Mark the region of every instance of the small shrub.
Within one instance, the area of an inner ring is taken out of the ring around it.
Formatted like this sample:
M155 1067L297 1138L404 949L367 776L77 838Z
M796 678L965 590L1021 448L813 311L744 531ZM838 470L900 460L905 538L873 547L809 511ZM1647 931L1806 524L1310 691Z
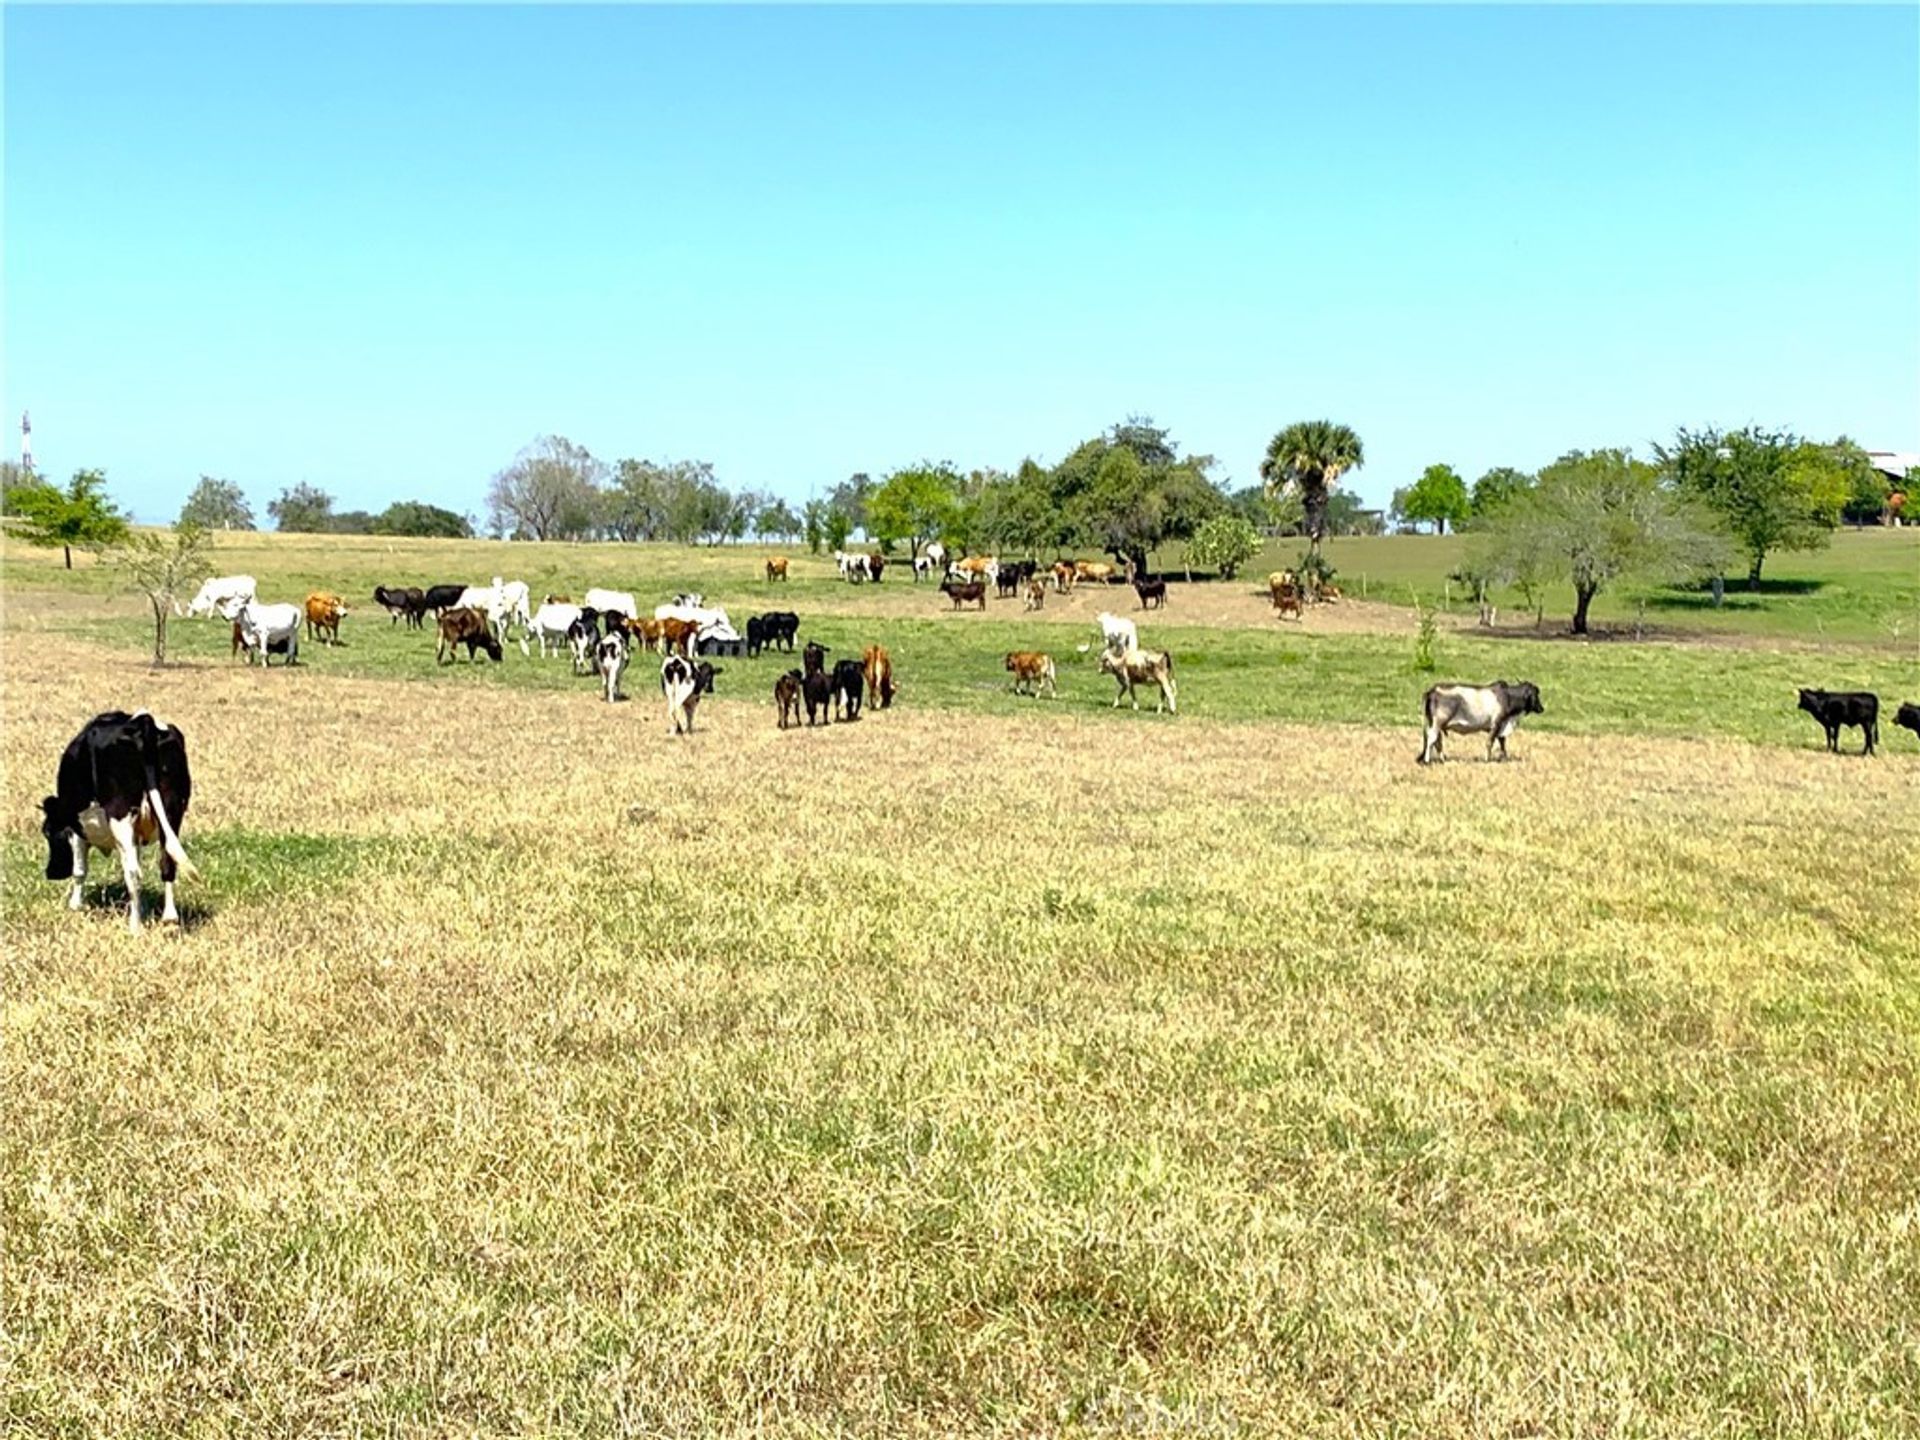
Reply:
M1414 647L1413 668L1416 673L1431 673L1437 670L1436 644L1438 629L1434 608L1416 595L1415 604L1418 615L1418 626Z

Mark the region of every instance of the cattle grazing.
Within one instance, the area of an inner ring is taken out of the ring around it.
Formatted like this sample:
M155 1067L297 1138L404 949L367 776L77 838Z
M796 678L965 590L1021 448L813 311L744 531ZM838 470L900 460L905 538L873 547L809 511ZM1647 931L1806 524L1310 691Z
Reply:
M308 638L317 639L329 645L337 645L339 641L339 625L342 618L351 613L340 596L327 592L314 592L306 598L304 606Z
M522 627L519 642L523 655L528 654L527 635L531 618L527 606L529 591L524 582L517 581L507 582L496 575L489 586L469 587L454 601L455 608L470 608L482 612L497 636L503 641L508 638L510 628L517 623Z
M538 645L541 658L561 654L568 648L570 631L583 615L581 606L549 600L544 602L531 618L528 628Z
M670 656L662 663L661 684L666 703L668 730L669 735L692 734L694 726L694 715L701 693L712 693L714 678L722 672L706 661L694 662L681 656Z
M1027 578L1024 610L1029 612L1043 608L1046 596L1046 581L1037 575Z
M1071 593L1077 579L1077 569L1072 562L1062 560L1055 563L1050 569L1055 589L1061 593Z
M1418 761L1424 765L1443 758L1444 735L1451 733L1485 733L1488 737L1488 759L1492 761L1497 744L1501 761L1507 759L1507 740L1525 715L1545 713L1538 687L1530 682L1512 683L1501 681L1488 685L1441 684L1430 688L1423 698L1423 712L1425 720L1424 745Z
M1024 693L1037 697L1041 690L1057 696L1055 663L1050 656L1041 652L1009 652L1005 657L1004 668L1014 676L1011 686L1014 693Z
M475 650L484 649L492 661L499 663L503 657L502 647L485 614L474 608L456 607L442 611L438 622L437 663L449 663L456 657L457 647L464 642L468 651L469 663L475 663Z
M596 668L602 679L604 696L608 703L614 703L622 698L619 686L629 659L629 646L626 633L618 627L611 627L600 639L595 654Z
M271 653L284 653L286 665L297 664L298 641L304 613L300 607L287 603L262 605L250 597L231 604L223 614L238 625L249 665L258 656L260 664L265 668Z
M1135 578L1133 585L1143 610L1153 608L1164 608L1167 595L1167 582L1163 579L1145 579Z
M1140 648L1136 623L1130 618L1102 611L1096 617L1101 630L1103 650L1118 652Z
M658 627L660 647L670 652L675 651L683 655L688 655L697 627L692 621L672 617L655 620Z
M465 585L439 584L428 587L425 591L423 598L423 609L440 614L455 606L468 589Z
M164 888L163 923L179 923L174 886L177 877L196 878L197 874L179 837L191 796L191 781L183 732L145 713L113 711L97 715L70 741L58 763L55 792L42 800L42 832L48 843L47 880L71 880L68 909L80 910L89 852L118 853L128 898L130 930L141 931L139 847L161 840L160 870Z
M748 658L756 658L767 645L768 640L764 617L759 615L749 616L746 623L745 638L745 653Z
M1900 704L1894 724L1898 727L1907 728L1920 738L1920 706L1909 702Z
M1151 682L1157 685L1161 698L1155 709L1177 713L1176 687L1173 676L1173 662L1169 653L1161 651L1145 651L1131 647L1123 651L1103 650L1099 661L1100 669L1115 676L1120 687L1113 705L1117 709L1123 699L1130 699L1135 710L1140 709L1134 687L1141 682Z
M865 648L862 653L862 667L867 689L867 702L870 707L889 709L896 690L889 653L884 647L873 645Z
M827 723L831 717L831 701L834 691L833 679L825 672L824 663L828 648L810 641L803 651L803 674L802 685L807 711L809 728L815 724L817 712L821 723Z
M604 614L613 613L629 618L637 617L639 612L636 600L632 593L599 588L588 588L581 604Z
M589 608L581 607L578 618L569 625L565 638L570 657L570 669L574 675L591 674L595 666L599 643L602 633L599 613Z
M883 553L873 551L868 558L868 566L870 577L874 583L879 584L882 580L884 571L888 563Z
M800 621L796 612L767 612L762 618L768 645L778 644L789 653L793 651Z
M841 578L851 583L862 583L870 577L870 558L867 554L835 551L834 558Z
M1290 612L1298 619L1303 619L1303 607L1301 589L1292 579L1270 578L1269 585L1272 606L1283 619Z
M997 556L969 556L953 562L948 571L948 580L969 583L991 584L997 583L1000 567Z
M1798 691L1798 708L1812 715L1824 728L1828 752L1838 753L1840 729L1850 726L1861 728L1864 738L1863 755L1873 755L1877 739L1878 697L1870 692L1835 692L1803 688Z
M803 676L799 670L789 670L776 681L774 687L774 696L778 710L778 727L783 730L789 727L789 716L796 727L800 722L800 710Z
M943 573L948 556L948 552L945 546L939 541L932 541L927 544L923 553L937 573Z
M662 648L664 622L650 617L631 618L615 615L608 617L608 625L623 628L633 646L655 652Z
M942 583L941 590L951 599L954 610L958 611L964 604L976 604L981 611L985 612L987 597L987 584L983 581L975 581L968 583L960 583L950 579Z
M1114 566L1105 562L1093 562L1075 561L1076 581L1104 584L1110 582L1114 573Z
M820 672L824 669L825 657L829 652L829 648L814 642L810 642L804 647L803 654L804 673L808 675Z
M206 618L218 613L225 614L231 606L242 600L255 598L257 586L253 577L246 574L208 579L204 582L183 612L186 618ZM176 612L181 613L176 601Z
M911 562L914 580L917 584L923 579L939 572L943 568L930 552L924 552L912 558Z
M862 663L849 658L838 661L833 668L831 682L837 718L846 721L858 720L862 701L864 678Z
M426 605L425 592L418 587L392 587L376 586L373 593L374 602L390 613L390 624L405 619L409 628L421 628Z
M778 580L784 582L789 579L789 560L784 557L769 557L765 563L765 576L768 583Z
M1020 591L1020 578L1016 570L1009 566L1001 569L996 579L996 598L1014 598Z

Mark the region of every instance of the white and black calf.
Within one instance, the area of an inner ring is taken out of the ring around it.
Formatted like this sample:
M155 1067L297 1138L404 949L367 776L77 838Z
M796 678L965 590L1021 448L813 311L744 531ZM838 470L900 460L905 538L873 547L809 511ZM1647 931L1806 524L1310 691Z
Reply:
M1507 759L1507 741L1524 715L1545 713L1538 688L1530 682L1509 683L1502 681L1483 686L1444 684L1431 687L1424 696L1425 734L1419 761L1423 765L1442 758L1444 736L1449 733L1485 733L1488 737L1488 759L1492 761L1497 744L1501 761Z
M666 703L668 735L691 734L699 696L703 693L712 693L714 677L720 673L709 661L693 662L681 656L669 655L662 665L661 684Z
M267 665L270 653L284 652L288 666L297 663L298 643L305 610L291 603L262 604L250 596L229 603L222 611L223 616L237 624L249 664L253 664L256 654L263 668Z
M80 910L89 850L118 854L129 899L129 925L134 933L141 931L139 846L161 840L160 872L164 887L163 922L179 922L174 887L177 875L198 876L179 838L192 791L184 736L177 728L160 724L149 713L113 711L95 716L70 742L59 761L55 793L43 799L43 833L49 843L46 878L71 881L68 909Z
M596 650L596 667L603 679L605 699L611 704L620 698L620 682L628 662L629 648L625 631L613 627L599 639Z

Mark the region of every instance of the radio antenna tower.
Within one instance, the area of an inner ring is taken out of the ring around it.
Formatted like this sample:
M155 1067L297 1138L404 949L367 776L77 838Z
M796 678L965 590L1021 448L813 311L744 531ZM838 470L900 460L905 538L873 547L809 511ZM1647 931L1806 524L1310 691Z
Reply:
M29 413L23 411L21 422L21 469L27 472L32 472L34 467L31 445L31 426Z

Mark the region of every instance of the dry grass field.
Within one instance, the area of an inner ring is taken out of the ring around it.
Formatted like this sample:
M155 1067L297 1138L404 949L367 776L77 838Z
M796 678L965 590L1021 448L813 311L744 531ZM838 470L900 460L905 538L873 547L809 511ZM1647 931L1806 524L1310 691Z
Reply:
M1086 675L1058 705L1008 699L1001 679L905 673L902 705L823 732L777 732L761 671L735 663L692 740L669 741L642 672L617 708L524 662L437 671L369 616L342 651L264 676L227 662L223 627L176 628L184 665L150 672L137 611L94 576L6 552L5 683L0 1414L10 1435L761 1435L1892 1436L1920 1429L1920 747L1888 725L1877 760L1827 756L1788 696L1741 696L1812 666L1912 683L1910 654L1533 645L1560 685L1508 763L1415 767L1405 631L1271 640L1267 616L1212 615L1224 664L1187 631L1181 716L1115 715ZM89 714L143 705L187 731L197 786L184 840L201 869L182 930L129 937L116 885L70 916L35 825L60 747ZM972 622L906 629L924 599L793 587L848 638L883 621L933 671ZM1368 707L1276 719L1248 699L1208 711L1209 686L1250 698L1324 662ZM1707 692L1698 734L1662 733L1623 671ZM273 599L325 574L329 555L267 545L245 558ZM387 559L345 548L330 560L364 579ZM1615 688L1603 707L1579 694L1585 664Z

